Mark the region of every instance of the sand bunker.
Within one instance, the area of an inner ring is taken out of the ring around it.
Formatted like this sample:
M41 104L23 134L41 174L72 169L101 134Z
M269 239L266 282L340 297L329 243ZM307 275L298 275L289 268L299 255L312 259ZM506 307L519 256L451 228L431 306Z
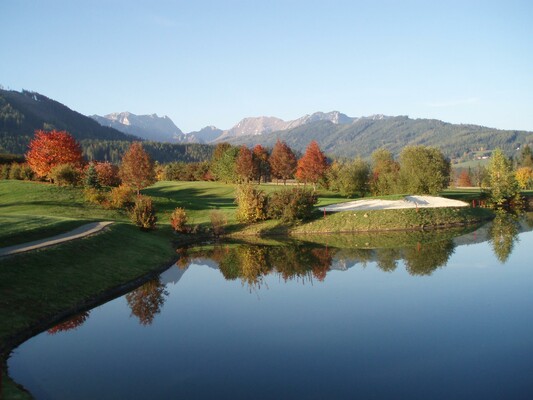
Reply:
M389 200L373 199L352 201L343 203L333 204L319 209L322 211L332 212L339 211L358 210L362 211L367 210L402 209L407 208L428 208L451 207L465 207L470 205L462 201L454 200L440 197L430 196L407 196L401 200Z

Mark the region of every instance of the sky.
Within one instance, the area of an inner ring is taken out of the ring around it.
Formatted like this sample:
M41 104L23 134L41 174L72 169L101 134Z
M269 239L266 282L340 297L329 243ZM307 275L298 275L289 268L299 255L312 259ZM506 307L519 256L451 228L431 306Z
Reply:
M0 86L14 90L32 90L58 101L85 115L127 111L137 114L168 115L185 133L210 125L226 130L245 117L266 115L289 120L318 111L339 111L353 117L377 114L409 116L413 118L434 118L453 123L469 123L504 129L533 130L533 4L532 0L474 1L396 1L274 0L180 1L88 0L84 1L0 0Z

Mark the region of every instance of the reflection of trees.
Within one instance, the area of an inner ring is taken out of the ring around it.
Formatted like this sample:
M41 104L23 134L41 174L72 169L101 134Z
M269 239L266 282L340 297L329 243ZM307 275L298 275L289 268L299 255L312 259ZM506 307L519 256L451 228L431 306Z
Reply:
M517 216L500 210L493 221L489 231L490 235L490 242L496 256L501 263L505 263L509 257L513 249L514 245L518 240L518 234L519 230Z
M386 272L390 272L394 271L397 267L397 261L400 257L400 251L396 249L388 249L376 249L376 259L377 265L381 270Z
M240 278L243 282L251 287L260 286L263 277L275 270L285 281L293 279L312 279L313 276L320 281L324 279L331 266L332 258L331 251L324 247L312 247L297 245L272 246L241 244L240 246L231 248L227 246L217 246L209 253L210 257L219 263L220 270L224 277L229 280Z
M126 295L126 299L133 315L137 317L142 325L151 325L156 314L160 313L162 307L165 301L165 296L169 294L165 290L165 286L157 278L144 284Z
M452 240L445 240L441 241L409 248L403 249L403 257L405 261L406 268L410 275L431 275L434 270L447 264L449 257L454 253L454 245Z
M77 328L80 326L88 319L90 311L86 311L81 313L49 329L48 329L47 333L52 335L61 332L72 330Z

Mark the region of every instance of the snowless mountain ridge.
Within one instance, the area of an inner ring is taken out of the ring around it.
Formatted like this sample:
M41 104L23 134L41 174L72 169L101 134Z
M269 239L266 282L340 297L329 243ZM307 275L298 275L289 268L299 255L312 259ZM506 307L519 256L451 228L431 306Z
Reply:
M321 112L306 115L294 120L285 121L276 117L261 116L257 117L246 117L230 129L222 130L212 126L208 126L198 131L183 133L168 116L160 117L156 114L144 115L136 115L129 112L111 113L103 117L96 115L90 116L103 126L110 126L122 132L136 135L148 140L152 140L168 142L209 143L221 141L236 137L267 134L272 132L281 131L320 121L328 121L337 125L350 124L361 119L369 119L373 120L389 118L381 114L368 117L353 118L337 111L332 111L327 113Z

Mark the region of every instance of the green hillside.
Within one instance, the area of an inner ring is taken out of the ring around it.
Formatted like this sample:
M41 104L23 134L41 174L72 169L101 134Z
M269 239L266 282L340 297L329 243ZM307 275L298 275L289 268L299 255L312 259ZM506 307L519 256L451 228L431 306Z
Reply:
M430 119L411 119L405 116L397 117L386 117L382 119L362 118L351 124L336 125L328 121L322 121L300 126L293 129L257 136L250 136L235 138L228 141L234 144L245 144L251 146L259 144L272 147L278 138L285 141L295 150L304 151L310 140L316 140L324 151L328 154L339 157L353 157L359 155L363 157L369 157L372 152L380 147L386 147L395 155L399 154L402 148L408 145L423 145L439 147L449 158L460 159L466 154L473 153L481 149L493 149L500 146L508 155L513 155L517 148L526 143L533 144L533 132L501 130L474 125L452 124Z
M123 133L113 128L101 126L98 122L38 93L23 90L22 92L4 90L0 90L0 154L24 154L35 131L39 129L50 130L54 129L67 131L75 137L81 144L85 157L89 160L105 160L117 163L125 151L133 140L142 140L137 137ZM212 146L197 144L176 144L153 142L144 142L144 146L154 160L161 162L180 161L188 162L209 160L212 153Z

